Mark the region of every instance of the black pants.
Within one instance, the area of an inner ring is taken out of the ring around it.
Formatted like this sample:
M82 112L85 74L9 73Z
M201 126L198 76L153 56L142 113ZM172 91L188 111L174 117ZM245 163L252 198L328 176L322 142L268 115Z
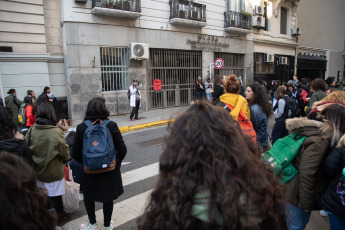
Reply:
M135 114L135 117L133 118L137 119L138 117L138 112L140 104L140 100L136 100L135 107L132 108L132 111L130 115L130 119L132 119Z
M285 120L277 120L273 127L271 138L272 136L272 145L279 139L289 135L289 131L286 129L285 124Z
M84 204L88 215L89 221L91 224L95 224L96 223L95 208L95 202L84 198ZM104 227L108 227L110 226L111 218L113 210L113 201L109 201L111 202L103 203Z
M59 214L63 213L64 209L62 199L62 195L58 196L52 197L49 197L53 205L54 209L55 209L57 214Z

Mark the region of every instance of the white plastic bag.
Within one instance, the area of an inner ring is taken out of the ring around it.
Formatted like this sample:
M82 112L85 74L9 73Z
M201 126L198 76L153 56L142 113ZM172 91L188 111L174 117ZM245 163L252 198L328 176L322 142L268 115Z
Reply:
M64 208L69 209L78 209L79 207L80 196L79 198L80 185L74 181L71 170L69 170L69 173L71 181L65 181L65 193L62 197Z

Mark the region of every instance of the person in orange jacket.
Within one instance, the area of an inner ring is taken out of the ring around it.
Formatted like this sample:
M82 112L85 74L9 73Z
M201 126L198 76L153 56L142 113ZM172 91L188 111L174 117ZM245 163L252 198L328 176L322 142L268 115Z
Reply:
M35 114L36 110L34 104L34 100L32 96L26 96L24 99L24 103L26 103L25 111L25 115L27 120L26 124L27 128L30 128L35 122Z

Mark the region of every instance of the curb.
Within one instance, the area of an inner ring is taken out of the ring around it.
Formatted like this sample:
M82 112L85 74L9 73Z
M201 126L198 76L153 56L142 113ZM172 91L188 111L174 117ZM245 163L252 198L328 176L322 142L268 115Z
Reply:
M152 122L141 124L131 126L127 126L121 127L119 129L121 133L124 133L136 130L155 127L166 125L170 123L171 122L175 121L175 119L168 119L170 120L165 120L154 122Z

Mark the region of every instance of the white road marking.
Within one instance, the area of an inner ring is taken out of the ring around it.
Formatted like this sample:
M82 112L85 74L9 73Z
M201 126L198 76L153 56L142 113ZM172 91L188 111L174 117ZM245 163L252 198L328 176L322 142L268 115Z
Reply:
M121 165L131 164L130 163L132 162L122 162Z
M125 223L140 216L144 213L150 195L153 190L150 190L133 197L132 197L121 202L115 204L113 211L112 219L114 222L116 227ZM79 229L79 226L87 221L88 219L87 215L84 216L69 222L60 229L66 230L70 230ZM101 209L96 212L96 220L98 224L98 229L103 229L103 210Z
M155 176L159 174L159 164L158 162L153 164L145 166L141 168L136 169L122 174L123 187L133 183Z

